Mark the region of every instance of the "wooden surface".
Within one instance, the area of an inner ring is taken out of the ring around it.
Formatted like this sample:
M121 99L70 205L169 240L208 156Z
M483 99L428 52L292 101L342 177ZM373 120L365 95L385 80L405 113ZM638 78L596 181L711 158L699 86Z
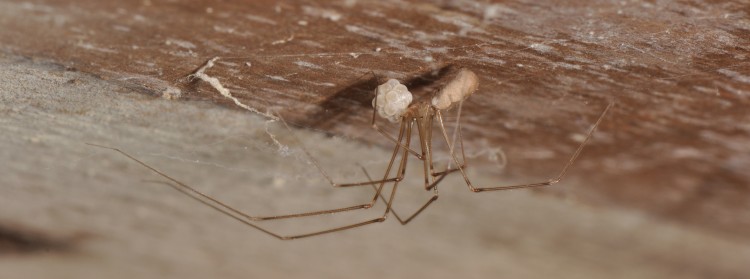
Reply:
M164 179L120 155L84 144L90 142L117 146L166 173L250 214L269 215L342 207L365 201L373 194L367 188L331 189L296 147L281 153L266 132L266 121L261 117L203 102L177 102L153 96L48 62L13 56L0 56L0 79L15 81L0 83L0 162L8 162L0 179L0 278L215 278L292 278L404 278L639 278L747 278L750 242L715 231L673 222L634 210L607 206L592 206L543 191L508 191L500 193L470 193L456 176L447 178L441 185L441 198L405 227L392 219L353 230L288 242L280 241L222 215L163 184ZM337 181L365 180L358 164L364 165L373 174L381 173L388 161L387 149L304 129L293 132L310 143L309 149ZM256 222L260 226L286 236L374 218L383 212L382 202L371 209L344 214L279 221ZM393 206L400 215L415 211L429 196L420 185L420 167L410 167ZM484 173L493 167L477 165L468 170L476 182L484 185L497 179ZM282 143L290 144L290 132L273 124L270 130ZM555 189L567 189L578 186L568 181Z
M205 73L218 78L242 101L262 111L274 110L299 126L366 143L390 147L369 130L371 91L383 78L397 78L409 83L417 94L427 94L446 80L439 74L450 67L469 67L480 76L480 89L464 106L463 122L467 147L475 153L490 147L502 147L510 161L502 174L523 181L545 180L553 175L574 149L578 139L609 101L617 103L566 180L566 187L539 191L567 196L601 208L627 208L659 219L745 241L750 233L750 27L750 4L746 1L560 1L536 2L510 1L491 3L472 1L189 1L3 1L0 5L0 47L5 53L49 60L158 97L178 87L181 100L215 103L236 108L203 82L190 81L187 77L212 57L223 57Z

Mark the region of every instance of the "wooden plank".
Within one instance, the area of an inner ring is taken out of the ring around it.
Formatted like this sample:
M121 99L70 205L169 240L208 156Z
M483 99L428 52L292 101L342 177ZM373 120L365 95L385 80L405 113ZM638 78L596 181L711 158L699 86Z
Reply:
M464 107L464 126L468 146L477 151L483 146L504 147L511 161L507 173L532 180L550 177L575 148L577 135L586 130L609 100L617 103L568 179L581 185L565 192L599 205L635 208L669 219L743 237L750 235L750 125L750 22L747 1L724 1L717 3L698 1L648 2L577 1L532 3L513 1L491 4L473 1L360 1L325 2L231 1L10 1L0 2L0 46L4 51L39 58L48 58L75 69L144 89L147 93L161 96L169 87L179 88L183 100L207 100L233 107L203 82L190 82L187 76L212 57L223 57L206 73L220 79L241 101L260 110L274 110L299 125L342 136L386 144L368 134L371 91L381 78L396 78L426 85L416 94L427 94L444 81L431 74L447 66L472 68L480 77L480 89Z

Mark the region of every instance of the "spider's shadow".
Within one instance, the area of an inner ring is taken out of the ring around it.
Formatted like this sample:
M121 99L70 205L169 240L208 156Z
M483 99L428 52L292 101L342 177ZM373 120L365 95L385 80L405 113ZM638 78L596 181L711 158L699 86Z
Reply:
M376 76L373 72L363 76L355 82L336 92L319 104L319 110L305 118L301 124L304 126L329 131L338 124L342 123L365 122L369 123L372 116L372 100L374 97L374 91L377 86L385 82L386 78ZM455 71L455 67L449 64L437 70L433 70L420 73L403 82L414 95L414 101L428 97L437 89L440 81L444 79Z

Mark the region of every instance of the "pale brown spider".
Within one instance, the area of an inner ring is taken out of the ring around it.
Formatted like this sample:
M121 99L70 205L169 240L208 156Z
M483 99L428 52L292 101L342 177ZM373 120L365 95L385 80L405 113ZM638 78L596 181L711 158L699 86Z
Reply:
M116 151L174 183L168 185L229 216L249 226L282 240L296 239L345 230L385 221L389 213L393 213L401 224L407 224L438 198L438 185L448 174L459 171L468 187L473 192L492 191L547 186L559 182L579 155L606 114L614 103L609 103L570 158L556 177L543 182L515 185L487 187L477 187L472 184L465 170L466 158L460 128L460 121L457 121L458 140L461 147L461 160L455 155L453 143L449 140L444 123L442 112L461 103L478 89L478 77L469 69L459 69L454 78L428 100L418 100L412 103L412 97L407 88L396 80L392 79L378 87L373 103L372 127L395 144L393 152L382 179L373 181L367 172L362 168L369 180L365 182L339 184L334 182L317 161L302 144L302 150L333 187L348 187L370 185L374 188L375 193L368 203L333 209L292 214L269 216L252 216L240 211L173 178L153 167L119 149L95 144L91 145ZM360 209L370 209L377 201L378 196L387 204L382 216L348 225L309 233L286 236L275 233L256 225L253 221L275 220L329 214ZM433 191L433 196L416 211L407 218L403 219L392 210L392 204L400 182L404 178L407 160L412 155L423 162L424 188ZM434 167L432 144L432 132L435 120L450 151L450 158L456 167L451 169L450 164L445 170L436 171ZM398 135L394 137L383 131L376 123L376 114L391 121L400 123ZM412 132L416 123L420 147L418 151L411 148ZM394 183L388 198L381 194L386 183ZM389 177L399 153L401 154L395 177ZM287 124L281 119L282 123L288 128Z

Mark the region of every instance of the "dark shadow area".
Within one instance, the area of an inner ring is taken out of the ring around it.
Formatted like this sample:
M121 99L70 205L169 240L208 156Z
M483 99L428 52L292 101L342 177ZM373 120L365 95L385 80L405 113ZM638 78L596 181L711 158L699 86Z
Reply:
M331 128L338 123L347 123L351 117L357 114L366 113L371 113L371 103L373 90L379 85L378 78L373 74L369 74L362 77L334 94L318 105L318 110L313 114L301 119L295 124L300 126L326 130Z
M319 110L296 124L305 127L310 127L323 130L329 130L339 123L350 123L352 118L356 116L366 116L366 119L371 119L372 111L372 100L374 96L374 91L378 86L386 81L387 77L378 77L374 74L367 74L351 84L340 90L319 104ZM437 70L423 72L407 80L400 81L406 85L414 96L414 102L423 98L428 98L432 96L431 93L438 89L442 83L438 82L450 77L453 72L457 69L452 65L446 65Z
M0 256L19 255L23 255L41 253L58 252L62 252L71 250L73 241L69 241L51 237L47 234L29 229L20 227L16 225L0 224Z

